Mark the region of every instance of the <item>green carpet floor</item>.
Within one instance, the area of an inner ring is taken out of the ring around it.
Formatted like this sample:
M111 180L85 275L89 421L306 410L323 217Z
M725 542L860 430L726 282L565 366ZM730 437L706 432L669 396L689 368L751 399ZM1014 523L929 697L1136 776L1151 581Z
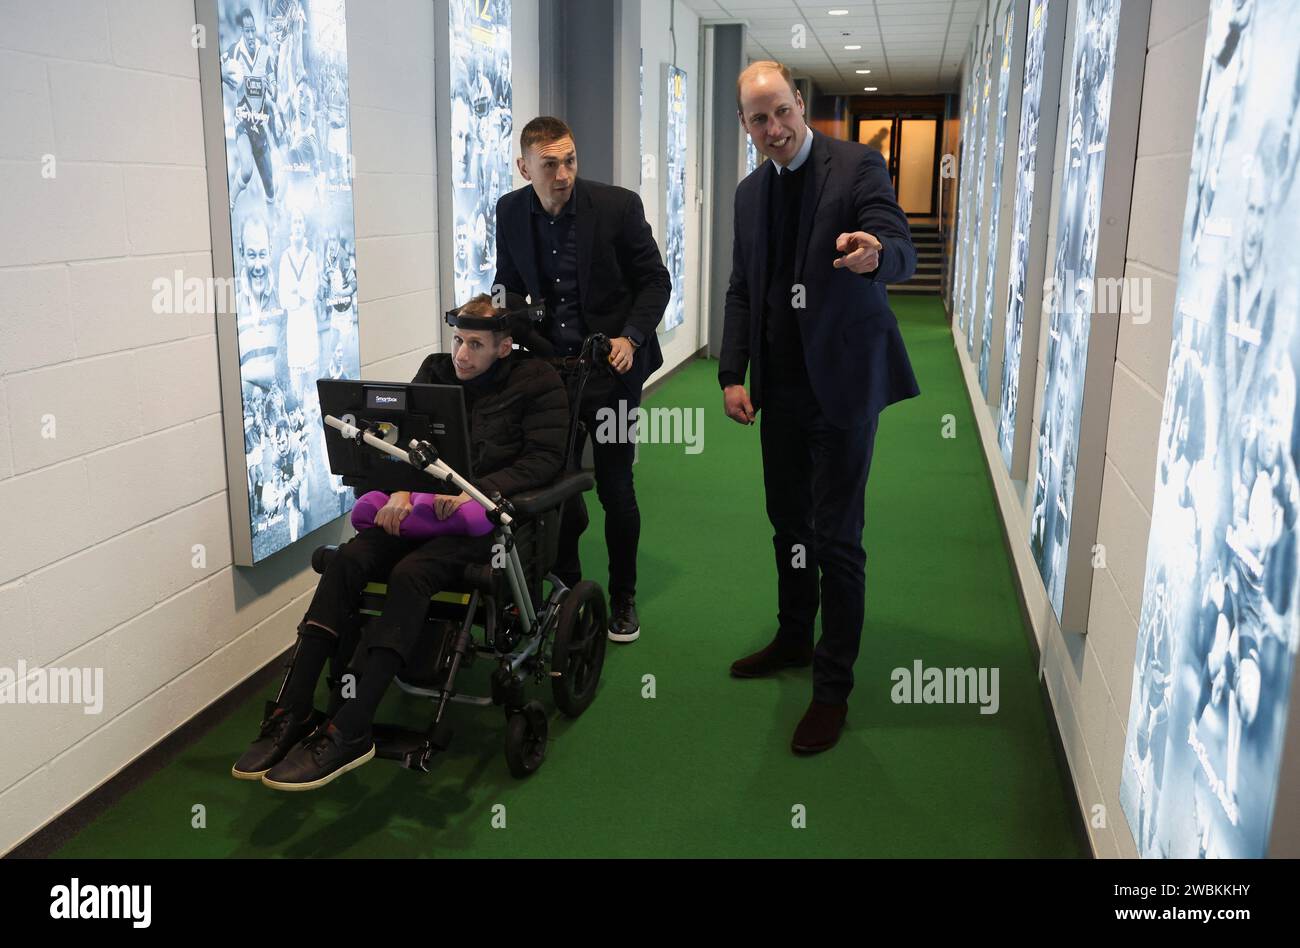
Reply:
M867 615L846 732L835 750L799 759L788 750L791 732L811 696L809 670L790 671L772 680L729 679L728 663L767 642L775 630L775 566L763 504L757 428L742 428L723 416L713 361L692 362L654 393L648 405L704 407L704 451L688 456L681 445L643 445L635 478L643 519L638 606L645 632L634 645L610 644L601 688L591 710L574 722L553 712L547 761L524 782L509 777L502 750L504 717L499 710L452 706L457 740L426 775L378 759L317 792L286 794L230 778L229 767L255 733L264 696L248 702L61 848L60 856L346 856L1001 857L1086 855L1076 836L1068 777L1057 764L970 407L940 304L934 299L893 300L924 395L886 410L881 420L867 497ZM893 704L890 671L919 659L927 666L994 667L1000 669L1000 710L983 716L975 705ZM606 581L599 506L593 497L583 549L587 573ZM393 690L379 718L423 727L429 705ZM207 828L191 829L191 807L205 806ZM956 417L956 438L941 437L946 413ZM487 660L471 669L470 683L485 681ZM642 697L647 676L653 676L655 698ZM792 826L799 806L806 826Z

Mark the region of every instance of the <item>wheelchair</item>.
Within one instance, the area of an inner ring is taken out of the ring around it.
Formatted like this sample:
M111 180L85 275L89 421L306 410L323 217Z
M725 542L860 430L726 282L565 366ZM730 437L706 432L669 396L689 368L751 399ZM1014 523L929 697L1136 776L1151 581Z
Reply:
M422 732L376 722L372 727L378 757L397 761L409 769L428 772L433 755L447 750L454 734L446 715L450 702L505 709L505 755L510 773L520 779L538 770L545 758L549 727L546 706L528 695L528 688L547 685L554 705L569 718L578 718L594 700L603 667L608 634L608 610L604 591L598 583L583 579L570 588L551 572L557 557L563 505L595 485L592 473L574 468L579 462L573 456L582 391L593 369L607 362L609 340L600 334L588 337L578 358L546 358L560 373L570 396L570 425L564 472L552 484L505 499L496 494L488 498L431 454L427 443L413 444L409 453L389 444L376 433L327 416L325 424L461 488L483 506L494 525L492 562L466 566L460 590L437 592L432 598L417 652L396 677L396 684L407 694L432 700L435 706L432 723ZM357 647L365 640L365 621L382 614L386 583L370 582L364 588L358 610L363 619L355 641L342 641L327 683L336 688ZM457 689L457 677L480 657L494 663L488 695L461 694ZM317 547L312 556L313 570L322 574L338 551L338 546Z

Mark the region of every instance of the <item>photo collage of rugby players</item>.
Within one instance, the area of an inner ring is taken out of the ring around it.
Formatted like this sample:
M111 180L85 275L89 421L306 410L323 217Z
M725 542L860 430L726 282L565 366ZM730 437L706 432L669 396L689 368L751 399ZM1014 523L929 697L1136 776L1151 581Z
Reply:
M984 317L982 325L978 375L981 392L987 397L994 302L994 287L996 263L998 251L1001 200L1000 196L1006 135L1007 101L1011 68L1012 48L1015 27L1014 2L1007 2L998 54L999 60L997 101L998 113L994 137L994 161L989 195L990 215L984 299Z
M666 265L672 279L671 297L663 318L662 332L668 332L685 321L684 287L685 283L686 185L687 155L687 73L679 68L668 65L666 86L665 159L666 197L663 234L666 247Z
M453 228L453 271L456 302L462 304L476 295L490 292L496 266L496 205L499 198L512 189L512 112L510 0L450 0L450 103Z
M1012 465L1013 443L1017 414L1022 350L1026 271L1029 255L1030 226L1034 199L1034 181L1037 170L1038 134L1048 19L1048 0L1032 0L1029 10L1029 28L1026 44L1023 87L1021 102L1016 182L1009 261L1007 303L1004 331L1004 347L997 431L1000 450L1009 470Z
M1088 342L1091 327L1098 231L1121 0L1078 0L1069 96L1068 139L1061 184L1051 299L1044 302L1049 321L1041 427L1038 442L1033 504L1030 522L1030 545L1055 613L1060 618L1063 606Z
M242 407L253 562L260 561L352 508L352 492L330 473L316 391L317 378L357 378L360 374L344 0L217 0L220 59L236 299Z
M958 189L955 227L957 244L954 265L954 275L952 291L952 308L960 331L965 325L966 273L971 266L970 229L972 177L974 142L974 109L977 79L976 70L976 40L974 36L967 56L966 81L962 95L962 117L960 135L960 163L958 171Z
M982 241L983 231L984 190L988 139L988 112L990 103L992 52L995 39L993 29L986 29L980 69L977 77L974 145L977 150L972 183L972 225L971 246L973 255L967 270L968 284L965 321L967 353L974 354L975 324L979 309L977 301L980 271L981 248L987 245Z
M1300 262L1293 249L1294 223L1300 215L1300 8L1288 0L1215 0L1211 5L1180 250L1173 333L1155 476L1155 489L1121 784L1121 802L1141 856L1260 858L1267 854L1300 626L1296 541L1300 503L1297 375L1300 371Z

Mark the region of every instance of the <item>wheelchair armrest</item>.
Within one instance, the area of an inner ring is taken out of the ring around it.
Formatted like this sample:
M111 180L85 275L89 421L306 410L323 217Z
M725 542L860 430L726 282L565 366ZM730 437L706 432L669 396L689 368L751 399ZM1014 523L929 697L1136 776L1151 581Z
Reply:
M323 574L328 566L329 563L337 553L338 549L338 545L322 545L313 551L311 559L311 564L314 571L319 574Z
M548 486L524 492L510 498L518 514L528 517L556 508L568 499L593 488L594 478L591 472L579 471L566 474Z

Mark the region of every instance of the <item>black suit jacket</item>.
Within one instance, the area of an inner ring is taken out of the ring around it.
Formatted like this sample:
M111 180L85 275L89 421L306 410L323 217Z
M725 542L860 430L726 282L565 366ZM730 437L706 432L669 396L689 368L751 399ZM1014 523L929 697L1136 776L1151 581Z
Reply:
M656 330L671 296L671 280L637 194L627 189L579 178L570 201L577 201L578 281L581 312L588 331L619 338L629 326L641 334L643 341L628 372L615 377L632 392L639 393L647 377L664 364ZM530 215L531 184L501 196L497 205L497 272L493 283L536 301L544 298L537 269L534 238Z
M794 267L795 283L804 286L805 308L795 310L811 386L829 423L845 428L859 425L893 402L920 394L896 320L888 304L885 285L909 279L917 263L906 217L896 202L886 165L880 153L863 145L815 134L805 177ZM775 166L769 160L739 183L736 191L733 266L725 302L719 381L742 379L749 368L751 401L757 410L763 398L762 317L767 280L768 203ZM874 235L883 245L878 269L864 276L834 266L837 236L858 231Z

